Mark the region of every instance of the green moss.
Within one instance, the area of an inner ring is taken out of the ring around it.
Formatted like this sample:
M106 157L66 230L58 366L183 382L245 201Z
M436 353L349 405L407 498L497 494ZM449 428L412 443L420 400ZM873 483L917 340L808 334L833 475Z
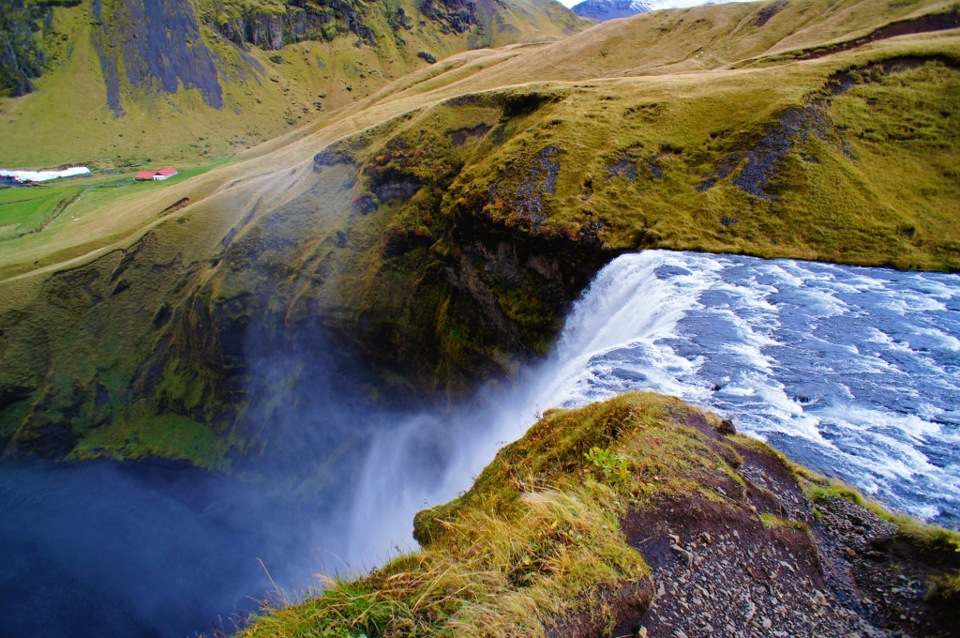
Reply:
M75 460L84 460L107 456L128 460L137 460L153 456L167 459L186 460L199 467L215 470L224 470L230 468L226 456L227 446L216 437L210 429L186 417L175 414L162 414L113 424L92 430L78 442L71 456Z

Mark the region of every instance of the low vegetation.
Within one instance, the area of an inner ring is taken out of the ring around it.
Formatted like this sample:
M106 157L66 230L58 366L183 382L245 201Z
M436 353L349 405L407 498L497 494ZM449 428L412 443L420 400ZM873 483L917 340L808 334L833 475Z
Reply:
M452 502L417 514L415 535L424 547L421 552L400 556L369 575L355 580L333 580L313 599L263 615L242 635L253 636L460 636L538 636L572 621L594 627L598 634L612 629L624 606L645 607L653 594L648 569L639 553L627 544L617 522L629 506L650 502L654 497L697 490L696 474L724 464L705 445L696 432L680 423L692 409L673 399L635 393L575 411L557 410L549 412L519 441L504 448L467 493ZM629 473L609 475L595 458L621 458Z
M808 496L814 504L820 503L832 499L843 498L872 511L881 518L896 526L898 535L923 552L933 555L939 554L943 555L960 554L960 532L934 525L929 525L908 516L892 512L875 501L866 498L854 488L835 479L829 479L813 474L802 468L795 468ZM932 598L941 598L947 600L960 600L960 569L954 569L931 577L928 582L927 595Z
M81 190L76 187L57 188L7 189L0 190L0 241L21 237L27 234L40 232L77 200Z
M790 491L800 479L815 506L824 499L848 497L876 509L853 491L790 464L769 447L745 436L720 437L721 419L668 397L634 392L576 410L550 410L519 440L503 448L466 493L449 503L417 513L414 533L423 550L397 557L366 576L333 579L295 605L267 607L241 635L262 637L337 636L482 636L607 635L626 618L634 622L632 633L655 595L650 570L640 552L658 552L643 543L676 533L653 527L632 530L629 542L623 529L631 521L656 519L678 531L687 516L699 521L692 534L709 544L739 526L741 548L727 556L731 561L768 551L764 543L788 543L793 561L830 559L813 548L815 519L805 522L804 507L776 515L751 505L774 497L770 489ZM896 516L899 533L912 545L936 558L960 547L959 534ZM941 567L930 580L932 596L955 596L956 576ZM669 553L695 560L672 536ZM749 454L754 462L749 485L740 470ZM673 583L668 582L657 596L666 596ZM820 585L806 582L805 593ZM760 482L754 472L765 466ZM756 529L768 529L766 541Z
M652 14L598 26L558 42L466 52L429 64L393 83L368 73L370 96L351 110L329 110L298 134L267 143L234 160L197 159L171 183L87 190L41 232L33 232L65 199L51 186L32 213L15 204L16 221L2 225L0 320L0 432L9 450L27 449L61 458L83 448L120 456L140 445L118 434L139 419L183 417L212 432L211 441L245 451L269 429L274 406L249 406L250 360L244 349L251 331L299 361L281 382L291 388L316 352L296 339L319 330L337 353L363 361L362 394L372 397L463 395L483 379L500 378L549 349L572 302L598 269L621 252L652 248L725 252L904 268L960 270L960 188L954 160L960 151L960 42L954 29L894 33L884 27L933 16L948 25L957 8L939 0L877 4L853 0L807 0L782 4L739 3ZM309 47L341 44L320 39L282 45L285 69L293 47L305 47L297 59L315 65ZM803 60L785 54L840 43L830 53ZM80 20L81 7L54 10L58 18ZM136 101L109 131L135 121ZM238 118L260 109L238 101ZM117 426L109 438L93 433L102 426ZM195 122L215 112L197 106ZM157 453L193 456L164 446Z

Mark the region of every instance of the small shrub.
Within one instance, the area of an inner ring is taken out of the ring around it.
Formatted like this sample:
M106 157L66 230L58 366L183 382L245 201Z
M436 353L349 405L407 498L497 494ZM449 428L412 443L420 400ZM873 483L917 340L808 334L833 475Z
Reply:
M613 485L626 481L629 476L629 472L626 459L622 456L609 450L594 446L590 451L584 454L584 457L601 473L604 480Z

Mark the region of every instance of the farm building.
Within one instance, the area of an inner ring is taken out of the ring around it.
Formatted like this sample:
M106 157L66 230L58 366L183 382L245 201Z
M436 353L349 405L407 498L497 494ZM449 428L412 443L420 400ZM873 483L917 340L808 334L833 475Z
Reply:
M158 171L141 171L137 173L135 179L142 181L160 181L165 180L178 174L178 170L172 167L168 167Z

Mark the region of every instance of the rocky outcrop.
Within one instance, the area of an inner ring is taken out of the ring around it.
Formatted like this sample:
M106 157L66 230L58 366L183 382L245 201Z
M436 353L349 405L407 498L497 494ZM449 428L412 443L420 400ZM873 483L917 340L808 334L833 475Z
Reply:
M135 90L175 93L181 89L198 89L206 105L220 109L223 105L223 91L220 81L218 65L224 63L204 44L192 4L189 0L163 0L141 3L124 0L93 0L93 11L99 27L94 36L94 43L103 68L109 104L116 114L122 114L121 97L121 75Z
M706 634L784 636L816 635L825 637L918 635L947 638L960 618L944 600L927 594L937 575L960 567L960 561L947 547L930 547L848 495L831 494L811 500L800 486L805 479L770 451L740 442L733 443L742 461L735 470L743 486L719 483L708 488L717 498L666 499L630 512L621 522L629 543L644 556L656 579L656 597L648 611L630 629L646 636L667 638Z
M29 0L1 0L0 5L0 91L7 91L14 97L23 96L33 91L33 80L40 77L46 58L41 46L40 35L44 25L49 19L52 11L50 6Z
M960 28L960 8L952 7L943 12L927 14L919 17L896 21L876 29L866 35L850 40L834 44L819 46L800 50L786 55L792 59L815 59L857 48L872 42L905 35L934 32ZM761 11L760 18L765 15ZM771 10L778 5L772 5Z
M828 112L832 100L858 85L877 82L889 74L900 73L932 62L954 70L960 68L960 64L949 57L938 55L925 56L904 56L892 57L880 62L838 71L829 77L821 90L806 97L803 106L790 108L779 115L776 121L769 125L761 138L747 143L738 139L736 145L740 150L734 151L721 161L720 166L696 188L700 191L710 190L718 181L733 175L731 182L742 191L755 197L772 201L777 199L778 195L774 187L785 158L796 149L812 138L816 138L839 149L850 159L854 159L847 144L831 120ZM818 163L817 156L803 154L802 158L805 162ZM779 5L771 5L771 10Z
M422 0L419 6L420 12L428 18L441 24L441 33L452 33L462 34L478 23L477 4L471 0Z
M229 40L242 47L250 45L269 50L278 50L289 44L306 40L333 41L338 35L353 33L365 44L375 46L377 42L375 31L366 23L361 4L347 0L293 0L281 6L242 2L235 5L212 3L206 14L212 27Z
M400 637L416 626L418 635L639 636L649 638L681 638L685 636L822 636L831 638L921 635L942 638L955 635L958 619L955 594L926 596L926 588L944 578L960 578L960 534L891 515L848 489L801 469L755 439L721 433L721 419L671 398L650 394L628 394L578 409L548 411L521 439L502 448L467 492L450 502L417 513L413 531L422 548L356 580L335 582L320 598L289 607L253 624L244 635L263 638L282 635L292 626L317 632L371 633L375 615L377 634ZM349 604L362 595L365 606Z
M288 44L305 40L331 41L341 35L352 34L367 46L378 46L378 32L371 26L374 12L382 13L384 21L395 31L408 31L413 28L414 18L406 13L402 7L383 7L358 0L290 0L281 6L242 2L230 5L211 3L206 13L212 26L225 37L239 46L253 45L264 49L277 50ZM436 24L441 34L463 34L481 24L477 4L469 0L424 0L418 6L420 17Z

